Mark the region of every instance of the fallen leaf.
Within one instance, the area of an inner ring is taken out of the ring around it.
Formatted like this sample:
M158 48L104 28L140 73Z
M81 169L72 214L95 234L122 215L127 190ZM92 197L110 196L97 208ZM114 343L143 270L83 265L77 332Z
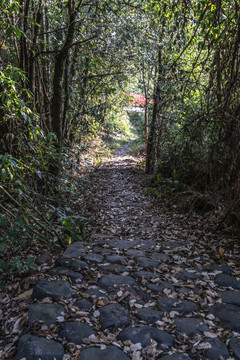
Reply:
M219 246L218 251L221 256L224 254L225 250L221 247L220 248Z
M208 332L204 332L204 335L209 338L216 338L218 335L216 333Z
M31 297L33 290L34 289L29 289L31 290L28 290L21 294L17 296L17 299L20 300L24 300L30 297Z

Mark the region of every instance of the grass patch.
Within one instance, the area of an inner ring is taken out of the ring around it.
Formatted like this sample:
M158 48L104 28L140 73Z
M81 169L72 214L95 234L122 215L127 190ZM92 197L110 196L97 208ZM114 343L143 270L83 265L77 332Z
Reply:
M126 144L130 142L130 137L122 136L120 135L122 134L109 134L104 138L104 142L106 146L111 152L115 152L116 151L120 148L124 146Z
M144 113L134 112L129 112L128 114L130 121L136 130L137 134L138 132L138 137L134 139L129 147L128 152L131 155L136 156L143 155L145 150L144 128Z
M135 125L131 123L130 114L124 111L119 111L115 113L111 113L106 120L105 128L105 132L102 137L103 141L105 145L110 151L112 153L116 152L116 151L136 138L136 134Z

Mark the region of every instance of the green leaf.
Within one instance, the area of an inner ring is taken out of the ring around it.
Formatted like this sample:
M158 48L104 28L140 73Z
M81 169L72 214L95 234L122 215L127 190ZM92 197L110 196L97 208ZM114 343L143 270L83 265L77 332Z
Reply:
M30 268L34 270L38 270L38 266L34 263L32 263L29 265L29 269Z
M8 39L12 34L14 31L14 29L15 28L11 27L7 29L6 34L6 38L8 41Z
M33 257L29 257L26 259L26 263L29 265L34 262L34 258Z

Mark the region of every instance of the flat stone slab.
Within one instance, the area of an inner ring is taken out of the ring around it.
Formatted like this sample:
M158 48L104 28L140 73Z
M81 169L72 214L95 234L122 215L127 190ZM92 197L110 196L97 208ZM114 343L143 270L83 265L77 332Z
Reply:
M231 338L229 342L229 346L231 350L232 350L234 355L236 359L240 359L240 339L238 338Z
M75 306L79 308L81 310L88 311L88 312L92 311L93 307L92 303L85 299L81 299L83 300L77 301L75 302L74 305Z
M211 348L207 349L204 351L204 355L210 360L217 360L222 359L226 360L230 358L230 355L228 349L224 343L218 338L208 338L203 342L206 343L207 343L211 345Z
M49 274L54 276L55 275L60 275L68 277L75 283L81 283L83 279L83 275L78 272L71 270L67 268L61 267L53 267L49 272Z
M92 263L99 264L103 262L104 257L102 255L94 253L90 253L86 255L82 258L86 261L88 261Z
M138 309L136 312L136 316L141 320L145 321L148 325L153 324L157 321L161 320L163 315L163 312L152 309L142 308L143 309Z
M218 271L221 271L226 274L230 275L232 272L230 268L224 265L209 265L205 267L201 270L203 271L210 272Z
M235 289L240 289L240 281L239 281L235 278L230 275L224 274L218 274L215 278L215 283L220 286L225 287L231 287Z
M75 292L70 285L66 280L55 280L49 281L46 279L41 281L33 287L32 300L41 300L47 297L51 297L52 299L56 300L60 298L71 298L75 293Z
M150 326L146 326L136 327L129 326L120 333L117 338L122 341L128 340L132 340L130 341L135 344L140 342L143 348L152 344L152 340L156 340L158 349L167 350L168 350L173 346L175 337L171 335L166 332Z
M107 346L106 348L102 350L101 348L97 347L90 347L85 349L81 351L80 355L77 360L130 360L130 358L122 351L116 347L114 346Z
M135 274L134 275L141 280L147 280L158 277L159 275L160 274L156 274L150 271L145 271L144 270L140 271L135 272Z
M41 321L47 325L54 324L59 316L63 316L65 312L65 308L63 306L56 304L51 304L45 303L47 304L37 303L36 303L29 306L28 318L29 324L31 324L35 321Z
M221 324L224 329L231 329L231 330L240 332L240 308L237 306L229 304L214 304L214 305L210 307L210 312L214 314L213 315L219 319Z
M62 360L64 353L64 349L62 345L58 342L41 337L33 336L29 334L24 334L20 339L18 345L18 350L14 360L20 360L24 359L29 360L49 360L51 359Z
M194 290L183 286L184 287L176 288L176 292L179 294L183 294L188 295L192 290L194 293Z
M134 249L128 249L130 250L126 251L126 255L132 258L141 257L144 255L144 252L140 250Z
M151 268L156 267L159 265L159 261L154 260L147 258L143 257L139 257L137 260L138 266L143 267L141 268L147 269Z
M174 321L173 325L179 335L187 335L188 337L192 337L196 335L196 334L203 333L209 331L209 329L207 325L200 319L196 318L178 318Z
M176 278L184 281L193 280L199 279L201 276L194 273L189 272L184 270L179 271L176 275Z
M76 259L57 259L56 261L56 265L62 267L68 268L72 270L79 271L83 270L88 269L88 264L86 262Z
M137 240L110 240L112 241L108 241L108 242L111 246L122 250L125 249L134 249L136 246L141 244L141 241Z
M142 240L141 243L141 249L146 250L152 249L156 247L157 243L155 240Z
M117 303L113 303L108 305L107 305L99 309L100 313L100 320L101 326L103 330L111 328L112 329L119 328L127 326L131 324L131 319L129 315L129 312L124 307Z
M177 353L170 355L166 355L160 358L162 360L191 360L193 359L184 354L178 353Z
M195 303L191 301L186 300L182 300L180 303L179 300L175 298L161 297L159 297L158 300L158 306L160 310L169 312L174 311L175 311L182 315L185 315L189 313L198 311L199 310L199 306Z
M113 251L112 249L107 249L109 248L104 247L104 250L102 246L99 246L101 247L96 247L92 248L92 252L97 254L101 254L104 253L104 255L112 255ZM102 245L101 242L99 243Z
M124 299L128 302L131 299L140 300L144 302L153 301L153 300L150 294L149 294L145 291L139 287L137 286L130 286L127 288L127 292L130 294Z
M65 323L61 332L60 331L60 336L68 341L78 345L84 344L83 339L88 337L93 334L96 335L96 334L95 330L88 325L85 324L78 321L76 322L69 322Z
M104 288L108 289L110 288L114 288L114 285L120 286L127 285L135 285L136 283L136 282L133 278L129 276L113 275L105 275L99 280L98 284Z
M148 283L147 288L150 290L157 293L162 293L164 289L169 289L173 291L175 291L175 287L170 283L169 282L161 281L159 285L153 284L149 284Z
M126 264L127 262L127 258L125 256L115 255L110 255L106 257L106 261L113 264Z
M151 253L153 254L151 255L153 259L158 260L164 262L170 261L170 256L167 255L162 253L154 252L155 253Z
M83 256L84 256L87 251L86 246L81 242L75 242L67 248L63 254L62 258L79 258Z
M230 304L238 306L240 306L240 292L236 291L222 291L220 294L222 299L224 303Z

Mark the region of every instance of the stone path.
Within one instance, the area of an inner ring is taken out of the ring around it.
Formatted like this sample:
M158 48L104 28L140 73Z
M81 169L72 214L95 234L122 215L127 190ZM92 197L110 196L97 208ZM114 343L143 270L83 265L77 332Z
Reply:
M215 256L215 249L219 244L219 240L202 232L191 224L190 220L170 214L159 214L159 210L155 208L149 196L143 193L142 186L131 171L133 159L121 154L121 158L115 157L93 175L92 183L93 201L90 209L94 212L92 224L96 229L89 243L73 243L63 254L50 271L48 277L34 286L28 316L28 328L20 338L15 360L76 360L129 360L151 359L174 360L207 359L213 360L230 359L240 359L240 293L239 268L233 260L237 258L234 252L225 253L222 257ZM221 246L225 246L222 239Z

